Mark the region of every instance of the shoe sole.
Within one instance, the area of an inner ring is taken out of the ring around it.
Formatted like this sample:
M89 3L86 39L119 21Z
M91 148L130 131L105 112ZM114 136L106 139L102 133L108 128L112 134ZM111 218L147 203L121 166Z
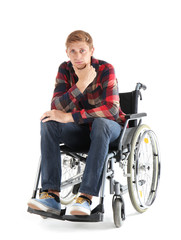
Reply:
M72 206L70 212L71 215L81 215L85 216L88 215L86 216L90 215L91 211L90 213L90 210L86 209L82 209L82 207L74 206L76 207Z
M28 203L28 206L33 209L36 210L47 212L52 213L57 215L61 215L60 214L61 211L48 207L47 206L42 204L34 199L30 199Z

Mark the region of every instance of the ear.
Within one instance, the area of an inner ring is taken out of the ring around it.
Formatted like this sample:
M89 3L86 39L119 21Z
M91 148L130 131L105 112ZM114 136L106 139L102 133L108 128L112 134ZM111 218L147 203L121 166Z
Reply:
M91 50L91 55L92 57L95 49L94 46Z

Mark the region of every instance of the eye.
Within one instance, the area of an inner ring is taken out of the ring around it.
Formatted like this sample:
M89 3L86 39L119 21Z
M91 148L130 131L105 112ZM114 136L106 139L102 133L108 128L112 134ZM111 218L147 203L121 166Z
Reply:
M85 51L86 50L82 49L81 48L80 53L84 53Z
M75 50L73 48L70 52L71 54L75 53Z

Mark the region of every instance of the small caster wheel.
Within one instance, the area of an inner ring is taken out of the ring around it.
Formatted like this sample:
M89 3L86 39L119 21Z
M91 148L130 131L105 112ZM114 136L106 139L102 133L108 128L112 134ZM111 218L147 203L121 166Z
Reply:
M114 195L112 204L113 210L113 215L114 223L117 228L121 227L123 225L123 221L125 220L124 208L124 204L121 198L122 197L115 196Z

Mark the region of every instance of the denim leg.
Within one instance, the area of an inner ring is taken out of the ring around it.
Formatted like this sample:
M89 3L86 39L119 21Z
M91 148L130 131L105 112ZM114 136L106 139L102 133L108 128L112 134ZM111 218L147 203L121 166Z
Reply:
M41 185L43 190L47 190L49 189L53 190L60 191L61 168L61 163L60 150L59 145L60 137L58 133L58 123L54 121L49 121L45 123L41 123Z
M61 142L72 148L89 147L90 143L90 136L89 138L90 132L88 126L83 125L79 125L75 123L60 123L53 121L49 121L44 123L41 122L41 181L42 189L45 190L51 189L52 190L60 191L61 175L61 158L59 144Z
M119 136L121 131L121 127L117 122L103 118L96 118L93 122L92 127L91 134L90 132L91 143L90 147L86 161L86 165L81 185L80 190L81 193L84 193L95 196L98 196L102 180L102 174L104 165L108 152L109 148L109 144L114 143L114 145Z

